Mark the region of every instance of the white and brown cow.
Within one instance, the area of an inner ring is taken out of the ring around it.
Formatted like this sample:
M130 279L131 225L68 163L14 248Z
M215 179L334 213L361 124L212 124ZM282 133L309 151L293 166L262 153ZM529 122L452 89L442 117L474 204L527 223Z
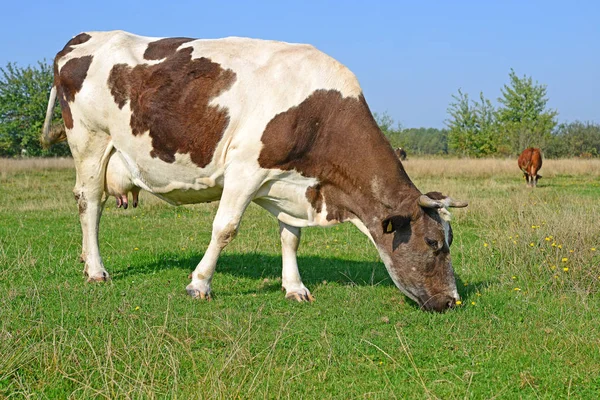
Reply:
M191 296L210 299L212 277L222 249L235 237L245 209L252 200L273 214L279 222L283 257L282 284L287 297L301 301L313 299L299 276L296 254L302 226L328 226L349 220L373 241L396 287L425 309L441 311L453 306L458 298L449 250L452 238L447 208L467 206L437 192L423 195L412 183L371 114L355 76L346 67L311 46L233 37L216 40L143 37L120 31L82 33L72 39L54 59L55 79L49 102L50 112L58 96L77 175L74 193L78 203L83 234L82 255L89 281L108 279L98 248L98 227L103 205L103 189L117 179L106 173L112 158L127 183L125 190L141 188L175 205L221 200L213 223L211 240L186 289ZM43 140L50 124L47 117Z

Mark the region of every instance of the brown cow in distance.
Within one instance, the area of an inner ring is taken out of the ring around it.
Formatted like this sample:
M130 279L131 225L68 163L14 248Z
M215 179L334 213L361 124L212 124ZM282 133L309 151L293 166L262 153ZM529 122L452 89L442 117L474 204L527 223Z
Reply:
M529 187L537 187L537 181L543 176L538 175L538 171L542 168L542 159L541 150L538 148L529 147L523 151L519 157L518 162L518 166L523 172L526 180Z
M407 154L405 150L401 147L399 147L395 149L395 153L400 160L402 161L406 160L407 156Z

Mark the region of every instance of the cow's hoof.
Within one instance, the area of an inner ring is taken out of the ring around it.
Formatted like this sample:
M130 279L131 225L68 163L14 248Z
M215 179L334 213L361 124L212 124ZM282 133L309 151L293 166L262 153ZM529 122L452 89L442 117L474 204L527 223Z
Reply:
M110 278L107 272L106 271L102 271L101 273L94 275L88 275L87 271L84 273L89 276L88 277L87 281L88 283L97 282L105 282L110 280Z
M212 299L211 295L209 291L201 290L195 288L191 286L191 284L187 286L186 290L188 294L189 295L193 298L202 300L211 301Z
M306 289L296 292L288 292L285 297L286 299L299 302L313 302L315 299L310 293L307 289Z

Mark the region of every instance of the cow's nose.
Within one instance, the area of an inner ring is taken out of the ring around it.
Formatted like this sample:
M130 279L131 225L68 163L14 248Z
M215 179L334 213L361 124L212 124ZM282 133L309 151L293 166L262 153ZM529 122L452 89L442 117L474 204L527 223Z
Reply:
M425 302L424 307L426 309L432 311L442 312L446 310L455 306L457 300L455 297L446 295L439 295L437 296L432 296L429 300Z

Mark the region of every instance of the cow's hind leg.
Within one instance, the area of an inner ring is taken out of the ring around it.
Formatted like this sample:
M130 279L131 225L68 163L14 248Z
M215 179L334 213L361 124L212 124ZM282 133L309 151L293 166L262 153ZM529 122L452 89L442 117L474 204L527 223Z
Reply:
M300 240L301 232L300 228L290 226L280 221L279 220L280 235L282 247L282 286L286 293L286 298L301 302L306 301L313 301L314 298L303 284L299 273L297 261L297 252Z
M191 275L192 281L186 288L189 295L195 298L210 300L211 296L211 283L218 259L222 250L231 242L237 233L242 215L250 202L256 190L252 185L247 183L252 181L251 178L244 179L245 174L241 173L238 176L240 180L228 183L226 178L224 190L220 202L217 213L213 222L212 235L209 245L201 261Z
M104 203L103 198L104 188L105 170L112 146L109 137L100 133L75 132L69 135L69 141L76 167L76 184L73 192L78 205L82 232L82 248L81 259L85 263L84 272L87 276L89 281L108 281L109 276L103 265L99 250L98 237L99 223Z

